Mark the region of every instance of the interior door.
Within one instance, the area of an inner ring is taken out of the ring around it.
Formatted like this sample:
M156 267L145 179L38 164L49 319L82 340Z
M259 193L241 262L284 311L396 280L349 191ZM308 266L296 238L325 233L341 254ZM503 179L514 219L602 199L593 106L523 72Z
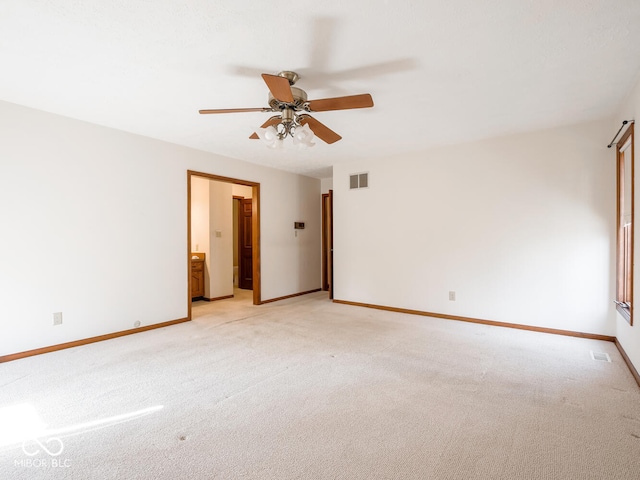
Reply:
M252 290L253 286L253 272L252 249L252 199L242 199L240 202L238 232L240 244L239 253L239 288Z
M333 257L333 190L329 190L329 194L328 201L329 205L328 212L329 223L328 228L328 238L329 236L328 245L329 257L328 261L329 279L329 295L330 299L334 298L334 273L333 264L334 266Z
M331 300L333 297L333 210L333 192L331 189L328 194L322 194L322 289L329 292Z

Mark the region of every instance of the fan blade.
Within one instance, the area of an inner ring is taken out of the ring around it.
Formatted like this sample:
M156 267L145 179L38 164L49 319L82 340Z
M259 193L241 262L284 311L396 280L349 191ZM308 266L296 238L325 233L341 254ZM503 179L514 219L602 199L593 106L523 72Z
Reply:
M274 116L270 118L260 127L262 128L266 128L269 126L278 124L281 120L281 116ZM259 136L255 132L248 138L253 139L259 139Z
M262 74L263 79L267 85L274 98L282 102L291 103L295 102L292 94L291 87L287 78L275 75L266 74Z
M273 111L271 108L264 107L260 108L249 108L227 109L211 109L199 110L199 114L213 114L228 113L251 112L266 112Z
M325 111L350 109L363 108L368 108L374 106L373 100L370 94L359 94L361 95L356 95L323 99L309 101L308 104L309 109L316 112Z
M300 124L303 125L308 124L309 127L318 138L329 144L331 144L341 140L341 136L327 127L323 124L314 118L308 115L300 115L299 118Z

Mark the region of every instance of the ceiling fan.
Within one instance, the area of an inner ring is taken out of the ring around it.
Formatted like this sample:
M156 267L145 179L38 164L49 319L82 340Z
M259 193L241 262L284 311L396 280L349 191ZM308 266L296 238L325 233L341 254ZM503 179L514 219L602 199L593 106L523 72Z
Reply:
M294 143L306 146L313 146L312 140L314 135L330 145L343 138L307 113L373 107L373 100L370 94L363 94L314 100L308 100L306 92L299 88L293 86L300 78L297 73L290 71L282 71L276 75L261 74L270 92L268 99L269 107L256 108L212 109L199 110L199 114L212 114L246 112L277 112L278 114L269 118L256 133L251 134L250 139L262 139L270 146L275 148L281 145L280 141L289 136L293 137Z

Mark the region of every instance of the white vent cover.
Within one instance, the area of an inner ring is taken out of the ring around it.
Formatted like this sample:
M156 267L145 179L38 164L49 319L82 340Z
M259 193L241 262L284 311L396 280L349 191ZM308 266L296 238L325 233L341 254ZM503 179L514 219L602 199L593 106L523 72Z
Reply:
M593 360L611 362L611 360L608 354L607 353L590 351Z
M368 188L368 173L361 173L357 174L350 174L350 189Z

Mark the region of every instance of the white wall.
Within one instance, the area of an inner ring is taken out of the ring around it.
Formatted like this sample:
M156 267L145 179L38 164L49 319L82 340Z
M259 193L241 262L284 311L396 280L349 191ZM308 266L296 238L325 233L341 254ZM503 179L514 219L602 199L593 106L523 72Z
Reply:
M218 298L233 295L233 205L232 184L210 180L209 190L210 196L209 210L210 214L209 226L210 244L210 254L206 261L209 274L209 289L206 293L207 298Z
M609 124L605 122L567 127L433 150L418 154L333 166L335 295L337 299L497 321L607 335L615 335L615 315L613 305L613 251L615 243L615 165L607 155ZM348 174L368 171L370 188L349 191ZM456 301L448 301L449 291L456 291Z
M194 176L192 180L191 191L191 201L192 251L205 252L205 286L204 297L209 299L233 295L233 216L232 193L234 185L229 183L210 180L206 178ZM220 232L219 238L216 232Z
M244 199L248 199L252 198L252 187L244 185L234 184L232 184L232 195L235 196L240 196L246 198Z
M638 262L634 261L634 289L633 296L635 305L634 310L634 320L635 326L630 326L623 317L616 312L616 335L620 343L637 370L640 370L640 311L637 307L637 303L640 298L640 271L637 267ZM609 126L610 135L609 142L620 127L623 120L640 119L640 83L639 81L623 103ZM640 127L636 124L634 128L634 140L635 144L634 153L635 170L634 187L634 245L635 259L640 258L640 231L637 227L637 223L640 219L640 205L639 201L640 195L640 161L638 157L638 147L640 140ZM608 162L615 163L615 148L611 147Z
M321 179L321 193L327 193L330 191L329 190L333 189L333 178L331 177L329 178L325 178Z
M262 267L263 277L266 273L271 276L280 275L295 284L294 291L304 292L321 288L321 266L320 261L321 245L321 212L319 206L321 202L321 196L319 188L319 180L302 176L298 176L294 185L289 185L292 190L276 189L270 190L274 203L280 206L280 210L263 211L261 222L267 223L273 227L268 232L261 228L262 242L272 245L274 251L281 255L290 247L291 242L295 244L297 255L289 255L287 262L272 262L267 265L263 263ZM269 298L285 296L287 292L282 286L263 279L263 290L269 287L270 294ZM294 222L305 222L305 230L294 230ZM297 274L301 271L305 271L305 276Z
M210 293L210 263L211 249L210 226L210 182L207 178L193 176L191 186L191 246L192 252L199 252L205 254L204 270L204 298L211 298Z
M209 245L210 240L209 235L209 180L202 177L193 177L191 187L191 248L193 252L205 252L205 259L209 256L210 252Z
M320 288L319 180L267 168L11 104L0 101L0 266L0 355L9 354L133 328L137 320L144 326L186 317L188 301L187 216L187 169L261 183L262 300ZM309 228L303 238L293 237L293 221L305 220ZM52 312L63 312L63 326L52 326Z

